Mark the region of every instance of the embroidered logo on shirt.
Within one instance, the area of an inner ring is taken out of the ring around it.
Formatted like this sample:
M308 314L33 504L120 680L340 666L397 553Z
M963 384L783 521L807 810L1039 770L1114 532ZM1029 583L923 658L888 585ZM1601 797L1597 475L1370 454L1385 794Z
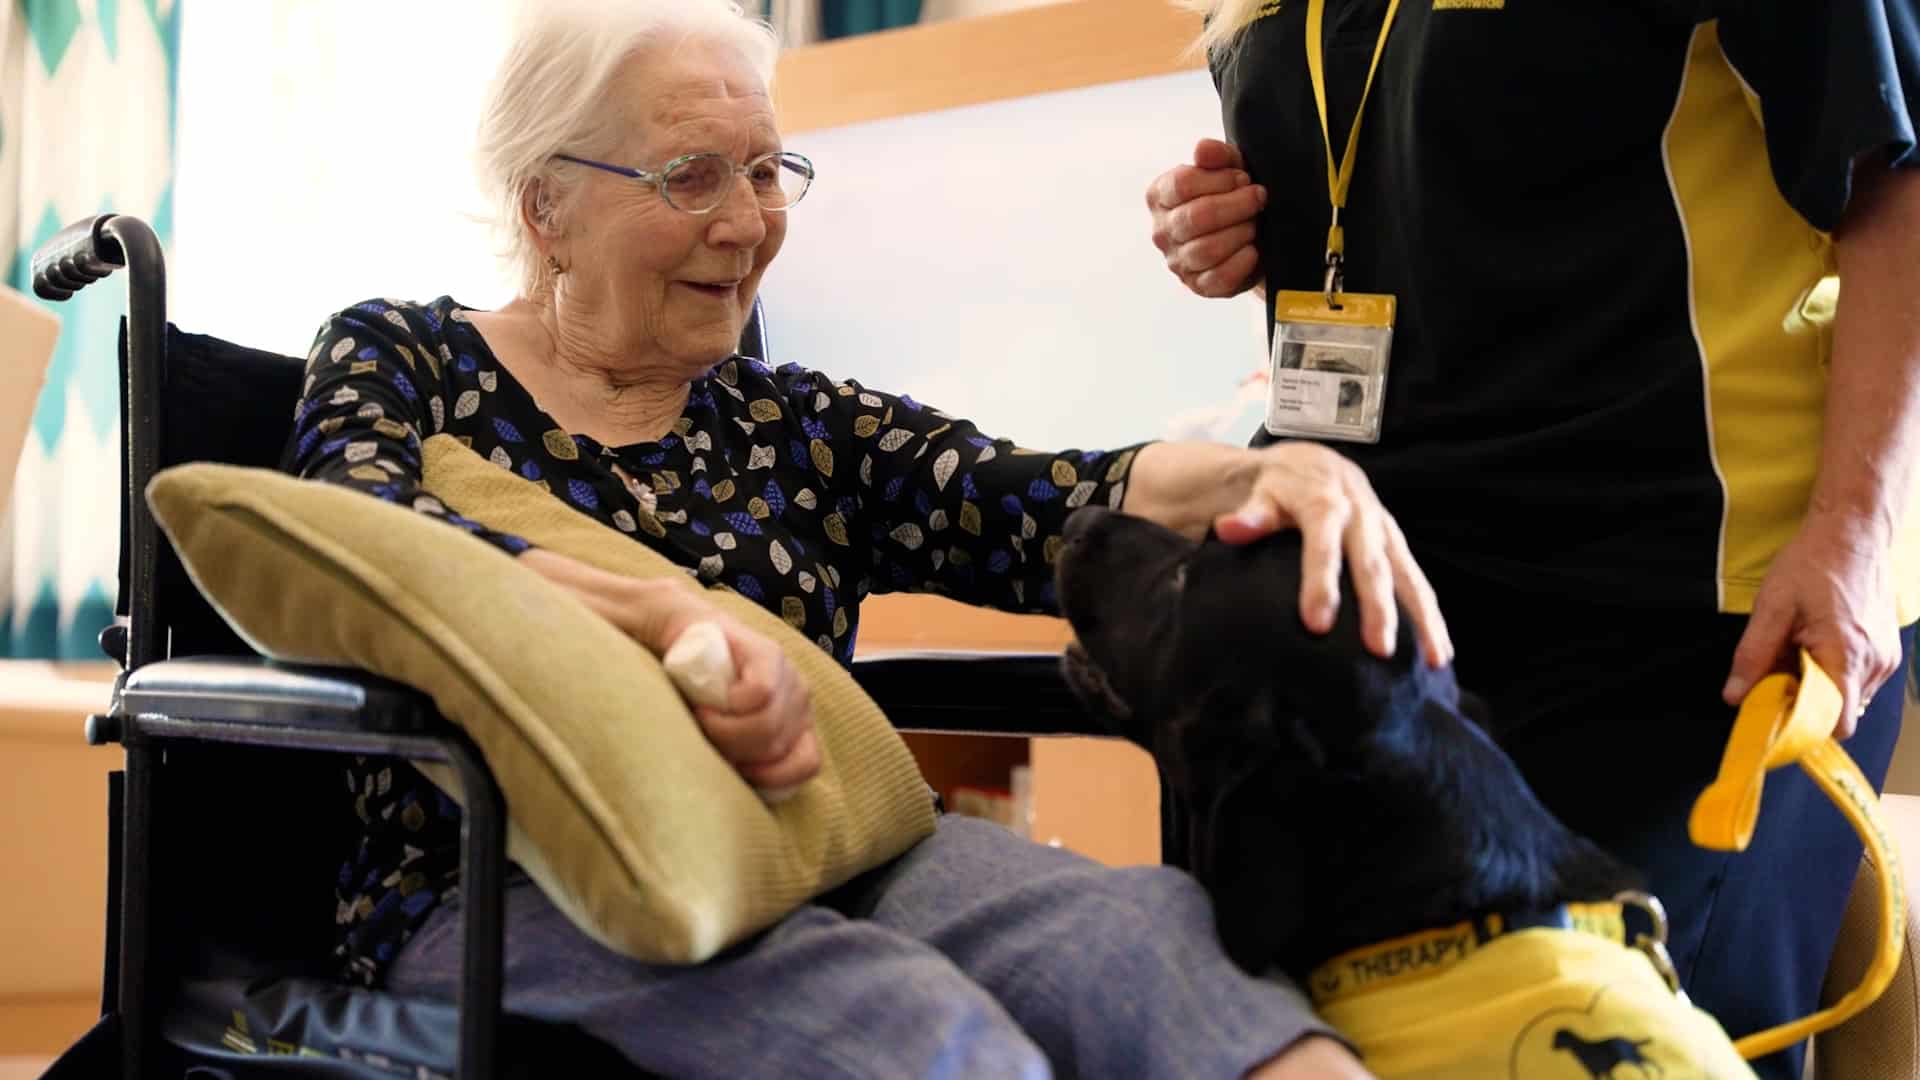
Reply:
M1284 4L1284 0L1263 0L1248 21L1249 25L1262 19L1280 13Z

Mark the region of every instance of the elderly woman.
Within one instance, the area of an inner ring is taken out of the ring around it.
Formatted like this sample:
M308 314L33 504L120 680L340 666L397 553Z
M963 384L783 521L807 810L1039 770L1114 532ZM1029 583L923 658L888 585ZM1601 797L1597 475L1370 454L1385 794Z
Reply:
M321 328L286 467L440 516L517 555L658 653L692 620L718 617L696 593L623 580L450 514L418 492L420 439L443 431L698 575L765 604L844 663L853 658L860 600L874 591L930 590L1013 611L1053 611L1050 565L1068 514L1088 503L1116 506L1198 536L1211 529L1236 542L1295 527L1307 538L1309 580L1298 617L1329 626L1343 562L1350 569L1376 651L1392 649L1397 599L1417 624L1429 663L1451 659L1429 589L1391 521L1354 468L1310 444L1251 450L1193 444L1043 454L1019 449L920 403L792 365L776 370L732 354L759 284L814 173L807 160L783 148L767 88L777 47L770 32L725 0L648 0L617 5L533 4L492 91L479 146L522 289L499 311L470 310L447 296L423 305L375 300L339 312ZM614 954L585 937L523 876L508 889L506 1008L588 1031L647 1069L672 1075L1364 1076L1287 985L1242 974L1224 957L1198 884L1174 868L1109 869L987 824L949 818L912 851L703 966L653 967ZM457 811L404 763L368 760L353 769L365 835L339 876L340 965L356 981L451 998L457 987ZM727 625L739 672L725 707L698 715L710 742L754 785L803 783L819 766L806 694L771 640Z

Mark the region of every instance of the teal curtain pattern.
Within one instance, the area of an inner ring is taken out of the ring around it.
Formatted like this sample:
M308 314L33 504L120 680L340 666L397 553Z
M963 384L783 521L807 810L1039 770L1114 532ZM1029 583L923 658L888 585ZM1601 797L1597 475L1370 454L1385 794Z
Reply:
M920 19L922 0L820 0L821 37L829 39L866 33L914 24Z
M68 222L105 211L135 215L149 221L165 244L171 236L175 88L182 0L0 0L0 253L10 257L7 284L28 293L31 252ZM116 347L119 321L125 305L125 279L117 275L62 304L49 305L64 325L21 457L0 556L0 656L100 660L96 636L111 621L117 579L119 443Z

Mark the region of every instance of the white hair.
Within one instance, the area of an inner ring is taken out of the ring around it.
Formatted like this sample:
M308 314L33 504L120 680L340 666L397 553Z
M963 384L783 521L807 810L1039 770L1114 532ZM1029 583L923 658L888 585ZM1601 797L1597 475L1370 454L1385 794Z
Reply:
M609 87L625 60L651 47L696 39L732 47L746 59L767 86L771 87L779 45L771 26L747 14L736 0L523 0L509 48L493 78L478 128L477 165L481 186L492 207L490 223L500 242L502 257L517 279L523 296L539 293L545 279L538 249L522 217L522 206L529 190L537 186L536 215L550 226L563 219L579 176L554 168L554 154L601 158L620 142L620 111L609 98Z
M1175 0L1176 6L1202 14L1207 20L1201 35L1195 45L1213 59L1229 59L1231 49L1242 31L1253 22L1257 12L1268 0Z

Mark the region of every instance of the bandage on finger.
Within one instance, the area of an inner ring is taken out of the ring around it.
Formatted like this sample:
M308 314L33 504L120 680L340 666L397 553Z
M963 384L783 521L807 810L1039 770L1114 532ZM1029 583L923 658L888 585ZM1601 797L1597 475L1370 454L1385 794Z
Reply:
M723 631L715 622L698 622L687 627L676 639L662 660L663 667L682 695L694 705L724 709L735 674L734 664Z
M713 622L698 622L687 627L676 639L662 660L663 667L681 694L693 705L724 709L737 672L724 633L718 624ZM763 800L771 804L786 800L798 791L801 784L774 788L756 787Z

